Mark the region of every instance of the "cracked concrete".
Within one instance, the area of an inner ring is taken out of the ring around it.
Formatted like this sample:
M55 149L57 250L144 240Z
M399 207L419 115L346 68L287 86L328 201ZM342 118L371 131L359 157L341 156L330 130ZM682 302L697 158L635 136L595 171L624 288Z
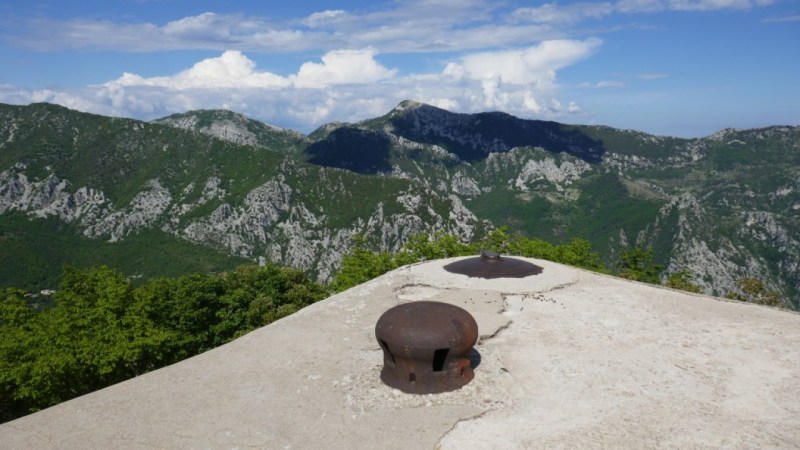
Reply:
M800 442L800 355L800 314L669 290L599 275L544 261L530 260L545 269L542 274L520 279L473 279L442 270L452 259L407 266L314 305L219 348L193 358L0 426L0 448L422 448L739 447L791 447ZM479 323L475 379L458 391L416 397L390 388L379 381L383 355L374 337L374 326L381 313L398 303L423 300L445 301L469 310Z

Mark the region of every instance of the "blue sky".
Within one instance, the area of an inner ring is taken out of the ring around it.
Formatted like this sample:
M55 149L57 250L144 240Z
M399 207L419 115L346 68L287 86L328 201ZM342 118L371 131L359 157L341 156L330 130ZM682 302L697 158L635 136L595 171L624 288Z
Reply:
M727 127L743 128L800 124L800 0L615 0L595 2L536 2L517 0L261 1L143 0L64 2L7 0L0 4L0 102L18 104L46 101L89 112L148 120L193 109L226 108L272 124L308 132L329 121L358 121L386 113L401 100L412 99L459 112L504 111L521 117L634 129L661 135L701 137Z

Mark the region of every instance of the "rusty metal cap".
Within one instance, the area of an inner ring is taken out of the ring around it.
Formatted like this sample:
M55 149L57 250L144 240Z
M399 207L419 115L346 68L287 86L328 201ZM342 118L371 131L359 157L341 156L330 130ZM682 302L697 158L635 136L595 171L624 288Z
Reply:
M528 276L537 275L543 272L543 268L529 262L514 258L502 256L494 252L483 252L480 257L476 257L465 259L448 264L443 268L448 272L465 275L469 277L473 277L489 279L498 278L523 278Z
M422 394L443 392L457 389L470 381L474 376L469 357L470 352L478 337L478 327L473 317L465 310L459 307L445 303L429 301L420 301L398 305L388 310L379 318L375 329L376 337L384 353L384 365L380 378L388 385L408 393Z

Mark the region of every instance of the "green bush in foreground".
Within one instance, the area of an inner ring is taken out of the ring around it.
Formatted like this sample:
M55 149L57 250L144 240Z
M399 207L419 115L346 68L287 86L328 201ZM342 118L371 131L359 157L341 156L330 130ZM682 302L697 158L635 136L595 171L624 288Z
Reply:
M738 281L737 285L739 292L730 291L726 294L726 298L741 301L776 307L786 307L778 291L769 291L762 280L754 277L747 277Z
M663 265L653 263L653 249L646 250L640 246L637 246L622 253L617 264L617 274L621 277L627 279L654 284L660 284L660 274L663 269Z
M701 287L691 281L691 273L684 269L669 276L665 284L668 287L694 293L702 293Z

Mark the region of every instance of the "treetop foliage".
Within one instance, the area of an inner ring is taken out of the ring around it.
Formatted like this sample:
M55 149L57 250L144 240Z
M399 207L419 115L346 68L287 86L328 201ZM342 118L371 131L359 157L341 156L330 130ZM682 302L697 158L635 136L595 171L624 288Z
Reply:
M669 276L665 284L668 287L694 293L702 293L702 288L691 280L691 274L688 270L684 269Z
M157 278L137 288L119 271L103 266L83 270L68 266L63 269L60 287L55 294L55 305L40 312L27 305L22 291L10 288L0 293L0 421L6 421L173 363L223 344L254 329L286 316L329 295L327 288L313 281L301 270L268 265L264 267L244 266L220 275L189 274L178 278Z
M432 236L423 234L414 236L396 253L370 251L366 239L362 236L357 237L353 249L343 260L340 270L331 283L331 287L334 291L339 292L362 283L401 266L422 261L460 256L478 255L481 250L494 251L498 253L545 259L597 271L604 272L605 268L598 253L592 250L590 242L582 239L574 239L568 243L555 245L540 239L533 239L509 233L506 227L491 231L481 242L463 243L455 234L437 233Z
M731 291L726 294L726 298L770 306L777 307L783 307L784 305L779 292L769 290L762 280L754 277L748 277L741 279L737 284L740 292Z
M660 274L663 269L663 265L653 263L653 249L645 249L640 246L637 246L622 253L617 264L617 273L620 277L632 280L655 284L660 283Z

